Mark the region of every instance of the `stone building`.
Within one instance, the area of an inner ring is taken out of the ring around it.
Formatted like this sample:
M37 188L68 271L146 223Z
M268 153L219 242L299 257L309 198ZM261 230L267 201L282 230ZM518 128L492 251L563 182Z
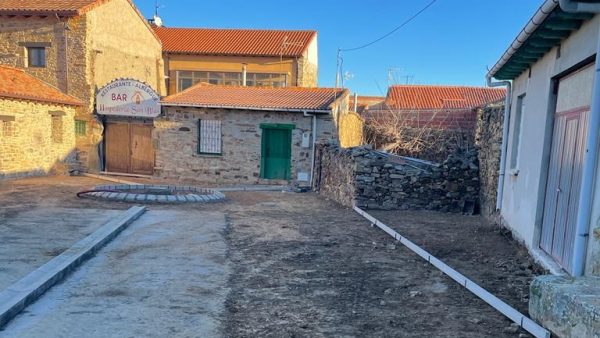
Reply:
M337 142L337 134L334 117L348 107L348 90L325 88L282 88L232 87L198 84L186 90L163 99L161 104L165 113L163 117L154 120L154 137L156 146L156 175L168 178L224 183L285 183L290 182L309 187L314 166L315 142Z
M317 87L318 78L317 32L309 30L296 31L292 30L221 29L189 28L153 27L163 43L163 54L169 94L173 94L200 82L221 85L275 87L297 86L302 87Z
M74 157L76 130L74 124L74 119L77 108L83 106L83 102L71 96L64 94L54 87L28 74L21 69L5 66L0 66L0 178L12 178L46 174L52 171L66 170L64 163Z
M98 145L102 142L103 123L94 117L94 98L97 89L117 78L132 78L145 82L160 93L165 93L161 43L153 30L130 0L30 0L26 1L0 1L0 64L14 66L83 101L83 105L77 108L75 115L75 123L79 131L76 140L79 160L90 169L99 169L101 164Z

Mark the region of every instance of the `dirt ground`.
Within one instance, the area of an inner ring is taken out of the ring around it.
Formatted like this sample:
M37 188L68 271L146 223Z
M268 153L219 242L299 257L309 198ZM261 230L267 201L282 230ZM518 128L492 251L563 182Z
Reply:
M154 209L203 210L224 212L228 224L224 236L227 247L227 263L232 273L223 288L229 290L223 311L217 314L220 334L226 337L366 337L519 337L523 333L510 327L510 321L446 276L352 211L311 193L255 192L226 192L226 202L207 205L153 206ZM488 226L480 218L427 212L379 212L373 214L407 237L522 311L526 311L526 302L529 281L539 270L529 263L523 251L503 233ZM86 178L40 178L0 183L0 210L18 210L39 205L67 207L125 209L128 204L76 199L75 192L101 182Z

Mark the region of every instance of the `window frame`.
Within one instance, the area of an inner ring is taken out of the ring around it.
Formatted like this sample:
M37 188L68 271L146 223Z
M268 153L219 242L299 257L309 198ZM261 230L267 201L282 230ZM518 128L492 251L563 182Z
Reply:
M176 84L176 91L180 92L201 82L217 85L230 86L243 86L243 72L203 70L175 70ZM288 87L288 74L284 73L249 72L246 75L246 86L251 87L276 88ZM182 81L191 81L190 87L183 88ZM259 80L258 77L264 77ZM277 82L277 86L273 85ZM262 84L259 87L258 83Z
M88 121L75 119L74 123L75 135L78 137L83 137L87 136L87 122Z
M45 46L26 46L27 54L27 67L32 68L47 68L47 55ZM32 51L41 51L41 54L34 53ZM32 61L40 61L40 64L35 63ZM41 55L41 58L38 57Z
M223 129L222 120L210 119L198 119L197 124L197 145L196 154L198 155L223 156ZM203 151L202 146L202 121L218 122L219 130L219 144L218 148L219 152Z
M523 131L523 119L526 106L525 102L526 94L525 92L517 97L516 103L515 116L512 131L511 145L511 149L509 167L514 175L518 175L520 161L521 147Z

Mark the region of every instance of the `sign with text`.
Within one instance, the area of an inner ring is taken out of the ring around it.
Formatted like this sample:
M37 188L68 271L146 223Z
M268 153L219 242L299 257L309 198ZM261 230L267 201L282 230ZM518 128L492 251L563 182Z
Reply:
M96 110L99 115L108 115L138 117L153 118L160 115L160 104L159 106L160 97L150 86L142 82L131 79L121 79L110 82L99 90L96 95Z

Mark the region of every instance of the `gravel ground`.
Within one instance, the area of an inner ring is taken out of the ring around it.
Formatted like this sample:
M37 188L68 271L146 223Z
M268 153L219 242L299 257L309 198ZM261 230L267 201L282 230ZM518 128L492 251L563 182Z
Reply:
M214 336L231 337L323 337L328 336L365 337L517 337L524 335L510 326L510 321L417 256L352 211L311 193L300 194L276 192L227 192L227 201L211 205L153 206L153 210L174 211L186 213L207 212L223 213L227 224L221 240L225 249L222 264L229 269L228 277L210 287L222 291L223 307L207 308L202 296L188 294L198 303L191 302L189 319L202 318L201 309L215 322ZM479 218L445 214L435 216L439 221L432 221L432 212L382 213L376 215L412 240L512 304L523 311L529 279L539 271L526 260L520 248L503 233L485 225ZM106 209L127 209L127 204L77 199L73 194L100 182L85 178L42 178L0 183L1 210L33 206ZM60 287L68 294L80 293L86 298L103 290L104 284L81 282L72 284L68 278ZM128 299L138 306L156 305L155 301L121 296L104 295L105 301L126 312ZM125 328L128 320L109 316L110 310L88 315L87 320L96 319L108 328ZM153 271L153 252L150 247L131 267L138 275ZM493 247L497 254L490 256L472 246L476 242L504 244ZM156 289L167 303L181 295L175 288ZM188 322L173 322L174 336L199 336L184 330ZM130 281L106 275L106 282L127 289L135 286ZM153 317L148 311L148 316L135 323L145 333L151 332ZM191 259L202 256L202 250L187 252L177 249L176 241L171 244L177 255ZM65 309L60 316L52 317L54 322L75 323ZM201 281L181 276L177 279L186 285L201 285ZM111 257L119 248L113 247L113 251L99 252L117 264L119 260ZM52 303L54 289L40 300ZM148 283L162 279L148 275ZM119 237L104 249L121 242ZM86 264L81 270L99 268ZM465 241L464 236L476 237L471 241ZM179 269L177 261L171 261L172 266ZM109 331L106 337L120 332Z

